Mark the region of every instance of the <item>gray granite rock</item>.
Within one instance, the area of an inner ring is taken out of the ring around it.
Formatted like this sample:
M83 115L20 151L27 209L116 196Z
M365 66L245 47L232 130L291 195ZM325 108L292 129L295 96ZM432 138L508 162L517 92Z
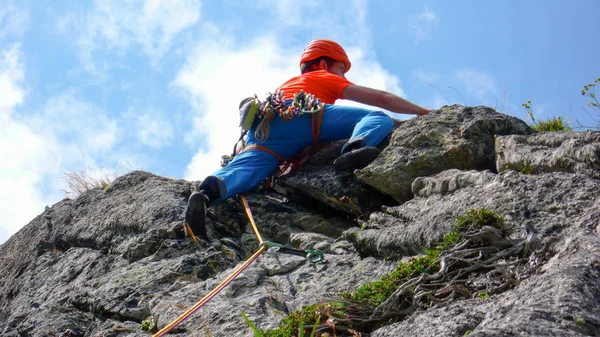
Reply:
M413 314L405 320L376 330L371 336L375 337L410 336L464 336L468 331L470 336L598 336L600 332L600 315L598 309L600 302L600 290L598 284L600 273L600 242L580 228L572 228L565 233L560 241L556 243L556 254L535 276L524 280L516 287L501 294L491 296L487 299L475 299L458 301Z
M498 172L510 169L532 174L537 174L553 172L583 173L595 178L600 178L600 131L587 131L585 132L561 132L543 133L527 136L510 135L497 137L495 142L496 160L496 167Z
M412 199L411 184L416 177L429 176L453 168L467 170L473 169L480 170L488 169L495 170L494 149L494 135L522 134L527 135L534 131L523 121L514 117L499 113L488 107L466 107L455 105L444 107L425 116L409 120L394 131L390 143L375 161L365 168L356 172L359 180L394 198L400 203Z
M463 171L452 169L434 176L417 178L413 184L414 192L417 197L399 206L387 207L384 211L371 214L370 219L363 224L364 230L352 229L345 233L345 238L354 243L357 250L363 254L385 258L398 257L418 254L441 239L443 235L451 230L456 218L470 209L486 208L504 216L509 224L513 225L518 233L526 230L533 231L542 238L559 234L574 223L584 222L586 226L596 225L592 219L597 219L600 209L600 182L588 176L579 174L556 173L541 175L527 175L512 171L506 172L496 175L488 171Z
M258 242L251 229L242 207L235 201L225 202L211 210L208 221L210 242L201 241L202 251L188 238L178 238L170 227L181 222L185 204L194 183L167 179L143 172L134 172L116 180L108 189L88 191L76 200L63 200L35 219L0 247L0 266L4 272L0 277L0 336L110 336L117 335L144 336L139 323L152 315L161 328L213 288L237 266L258 248ZM263 239L302 249L318 249L326 253L327 263L314 265L302 257L284 255L270 250L187 323L175 329L177 334L250 335L240 313L240 309L265 327L277 325L282 316L305 304L337 296L341 291L350 291L365 282L376 279L393 268L394 262L359 258L350 242L335 240L353 223L335 212L316 213L304 206L270 200L259 194L251 194L247 196ZM48 214L51 214L52 226L48 227Z
M335 172L332 163L338 157L344 141L338 141L325 147L313 155L297 170L288 175L283 176L280 180L280 185L288 190L288 194L300 196L304 198L308 197L341 212L347 213L355 217L366 217L372 212L380 209L383 204L395 204L394 200L385 194L367 185L360 183L352 172ZM381 147L385 146L388 142L384 142Z

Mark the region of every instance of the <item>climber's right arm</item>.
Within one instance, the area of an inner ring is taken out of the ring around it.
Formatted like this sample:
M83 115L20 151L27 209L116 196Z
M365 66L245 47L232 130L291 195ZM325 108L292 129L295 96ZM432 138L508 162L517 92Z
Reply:
M380 90L353 84L349 84L343 91L342 94L344 98L350 100L365 104L379 107L393 112L407 114L415 114L419 116L425 115L432 111L432 109L423 108L408 101L398 96L388 92Z

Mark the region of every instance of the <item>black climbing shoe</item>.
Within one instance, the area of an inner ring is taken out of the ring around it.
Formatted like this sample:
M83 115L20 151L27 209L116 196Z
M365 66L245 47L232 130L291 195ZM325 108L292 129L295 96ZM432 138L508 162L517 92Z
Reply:
M205 226L206 216L206 204L209 200L208 197L201 192L194 192L189 199L187 208L185 214L185 220L193 232L194 236L204 238L202 239L207 239L206 224Z
M365 167L373 161L382 151L376 147L366 146L345 153L335 160L333 164L336 171L347 171L357 169L361 169Z

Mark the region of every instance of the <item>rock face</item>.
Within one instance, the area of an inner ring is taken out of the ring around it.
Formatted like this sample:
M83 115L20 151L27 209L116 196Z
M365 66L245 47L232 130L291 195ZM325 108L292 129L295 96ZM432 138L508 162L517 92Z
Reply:
M514 135L496 138L495 149L497 155L496 168L498 172L509 169L531 173L541 173L558 172L581 173L589 175L595 178L600 178L600 132L586 131L588 132L568 132L557 134L540 134L533 137L527 137Z
M494 135L527 135L532 133L532 129L524 122L514 117L498 113L488 107L461 107L456 105L443 108L422 118L409 120L394 131L390 144L383 152L376 161L356 174L360 181L390 195L400 202L404 202L412 198L411 185L414 179L421 176L429 176L452 168L461 169L494 170L496 166L494 158Z
M398 204L392 198L369 186L361 183L352 172L336 172L333 168L333 161L338 157L344 141L339 141L328 146L312 156L296 171L281 178L279 184L287 190L288 194L304 196L308 196L316 201L326 204L337 210L357 216L367 217L372 212L380 209L383 204Z
M352 174L334 172L330 167L340 143L329 145L280 182L288 193L289 202L280 202L272 195L246 194L262 238L298 249L316 249L324 252L328 262L313 264L302 257L280 253L273 247L263 254L220 293L168 334L175 336L254 336L242 317L242 311L261 329L275 328L283 317L307 305L333 299L393 270L399 260L422 254L451 230L456 218L471 209L486 208L502 215L515 232L511 237L534 236L548 249L544 258L540 256L534 273L516 278L512 285L486 298L467 298L444 302L410 314L395 323L362 332L362 336L472 336L600 336L600 204L599 139L598 132L534 134L524 122L486 108L453 106L397 125L383 154L369 166ZM207 214L210 242L200 241L201 250L188 238L180 238L171 228L182 221L185 205L195 183L169 179L138 171L118 178L107 188L88 191L74 200L64 200L48 208L0 247L0 336L148 336L139 324L151 315L161 329L212 290L258 249L258 241L239 202L234 199L216 206Z

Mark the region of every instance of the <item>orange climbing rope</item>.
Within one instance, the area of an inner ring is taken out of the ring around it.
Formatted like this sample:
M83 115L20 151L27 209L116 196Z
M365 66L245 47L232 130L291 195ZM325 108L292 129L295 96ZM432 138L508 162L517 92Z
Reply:
M178 325L194 313L203 305L215 296L224 288L231 282L257 258L264 250L266 246L261 246L258 251L251 256L247 261L229 276L225 280L209 293L194 305L181 315L172 322L156 333L153 337L158 337L162 336L167 333Z
M240 197L244 206L247 215L249 219L253 229L258 239L260 245L261 244L262 246L263 241L258 230L253 218L249 205L246 199L243 195L240 195Z
M243 195L239 195L243 204L253 229L259 241L260 245L258 251L254 253L251 257L238 268L214 289L206 295L199 301L195 305L191 307L178 317L172 322L152 336L154 337L159 337L164 335L170 331L198 310L203 305L213 298L215 296L230 283L253 262L262 254L266 247L263 243L262 239L254 221L249 205L246 199ZM200 248L199 244L192 233L192 237L196 244ZM188 227L189 233L193 232Z
M199 243L197 239L193 233L193 232L187 222L184 221L184 225L186 228L187 234L188 232L190 236L195 243L197 247L198 247L200 251L204 251Z

